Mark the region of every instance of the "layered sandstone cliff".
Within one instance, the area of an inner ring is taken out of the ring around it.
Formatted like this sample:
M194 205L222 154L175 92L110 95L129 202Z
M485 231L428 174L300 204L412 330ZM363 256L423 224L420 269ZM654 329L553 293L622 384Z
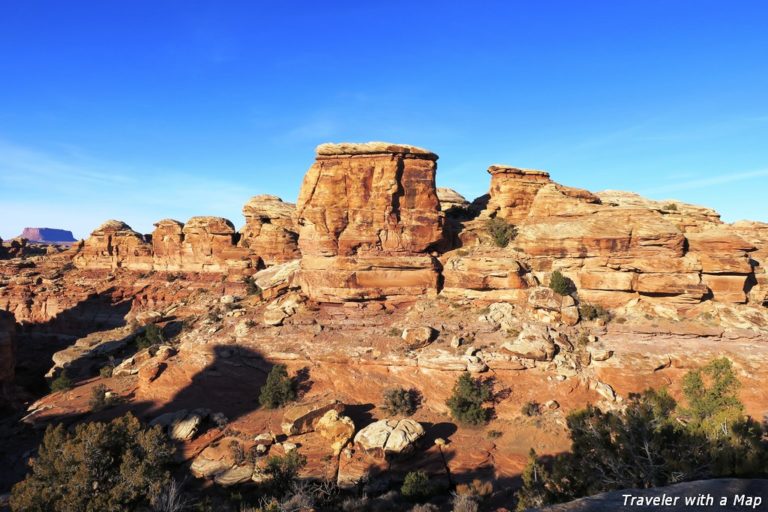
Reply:
M435 187L436 155L421 148L383 143L360 144L325 144L318 147L316 160L304 179L298 201L299 245L302 253L301 274L302 289L311 297L321 301L335 301L418 296L437 293L438 282L437 262L429 252L431 247L442 239L442 218Z
M755 252L755 245L738 236L741 230L723 224L714 210L680 203L664 203L647 200L635 194L619 192L593 193L560 185L552 181L547 172L494 165L489 168L491 187L485 209L479 209L477 219L464 223L460 237L464 246L473 248L470 255L449 254L445 260L445 282L448 293L460 294L465 287L492 297L519 300L526 296L521 290L529 287L532 281L547 283L551 271L558 270L574 281L580 300L617 307L639 298L686 306L710 299L718 302L744 303L756 283L755 270L760 264L749 256ZM507 248L489 248L482 243L486 221L491 218L498 218L516 226L518 234Z

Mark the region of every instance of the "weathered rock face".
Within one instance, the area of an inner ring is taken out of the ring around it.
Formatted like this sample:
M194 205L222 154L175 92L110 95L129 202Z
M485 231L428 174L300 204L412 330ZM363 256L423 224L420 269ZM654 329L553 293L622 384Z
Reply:
M0 404L7 402L10 397L10 387L13 381L15 366L15 341L14 337L15 323L13 315L5 311L0 310Z
M757 282L754 271L756 261L747 255L755 251L755 245L739 237L738 230L723 225L713 210L677 202L659 202L647 200L635 194L616 192L593 194L587 191L562 186L551 181L547 173L496 165L489 168L491 188L487 206L476 219L466 222L460 236L464 246L482 245L486 219L498 218L516 226L519 232L508 248L481 251L477 249L466 255L450 252L443 258L446 292L458 296L466 290L472 297L499 300L523 301L524 289L547 280L552 271L559 270L576 283L581 300L611 307L622 306L638 296L686 307L710 298L718 302L744 303ZM566 317L576 322L575 308Z
M252 198L243 206L243 211L246 221L241 231L239 246L250 249L252 253L261 258L264 263L269 266L299 258L301 254L298 248L298 233L294 220L296 208L294 204L283 202L280 198L270 195L259 195Z
M175 271L179 271L183 269L182 258L182 242L184 238L183 232L184 224L174 219L164 219L154 224L155 228L152 234L152 240L154 255L154 265L156 270Z
M245 270L254 266L253 256L249 249L237 246L235 228L229 220L219 217L193 217L185 224L172 219L165 219L157 222L150 243L140 234L121 221L108 221L94 231L82 246L77 247L73 262L77 268L110 269L124 268L132 270L147 271L224 272Z
M229 220L219 217L191 217L182 230L184 237L182 244L182 258L185 270L223 272L229 269L242 269L249 267L248 251L244 248L235 247L235 228Z
M123 222L116 220L108 220L92 232L90 236L73 259L73 263L80 268L105 269L128 268L139 270L152 270L153 265L152 256L152 248L142 235Z
M302 287L309 296L320 301L336 302L357 299L375 299L397 296L412 297L436 292L438 277L435 259L424 253L442 239L442 218L435 187L436 155L421 148L383 143L361 144L323 144L318 147L316 161L305 176L297 204L297 211L300 233L299 246L303 255L301 277Z

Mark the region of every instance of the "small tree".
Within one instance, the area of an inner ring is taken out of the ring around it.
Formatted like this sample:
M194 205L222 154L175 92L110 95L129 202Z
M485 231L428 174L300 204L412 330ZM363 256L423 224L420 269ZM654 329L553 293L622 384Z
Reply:
M684 409L684 413L690 420L689 427L702 432L710 438L715 438L727 436L732 425L742 419L744 414L744 407L738 396L740 384L733 370L731 361L727 358L720 358L712 361L704 367L690 372L683 378L683 391L689 407Z
M136 510L148 505L148 496L154 495L170 481L169 466L172 460L173 450L160 426L146 428L132 415L128 414L109 423L93 422L78 425L71 434L61 425L48 427L31 470L26 479L12 487L11 508L15 510L45 511L52 510L94 512Z
M569 295L575 292L575 286L572 280L563 275L561 272L556 270L551 274L549 287L558 294L564 296Z
M271 409L279 408L296 399L296 391L294 383L288 375L286 366L282 364L276 364L270 371L265 384L261 389L259 399L260 404L264 407Z
M506 247L517 235L517 228L513 225L500 218L495 217L486 221L486 228L496 246L501 247Z
M459 378L454 385L452 395L446 402L454 419L462 423L476 426L484 424L488 421L492 412L490 408L484 408L483 404L492 398L492 386L490 382L479 379L474 379L469 372L464 372Z
M523 487L516 493L517 501L516 511L521 512L529 508L538 507L551 503L552 496L545 486L549 476L543 465L539 463L535 450L532 447L529 453L528 461L522 473Z
M414 389L406 389L401 387L384 390L384 404L382 409L390 415L393 416L397 415L410 416L414 414L418 408L420 403L420 395L418 391Z
M420 470L407 473L401 488L401 493L408 498L418 500L424 500L429 498L432 493L432 487L429 481L428 475L423 471Z
M51 392L54 392L68 390L72 388L73 384L71 380L68 376L66 371L63 369L59 376L51 382L50 386Z

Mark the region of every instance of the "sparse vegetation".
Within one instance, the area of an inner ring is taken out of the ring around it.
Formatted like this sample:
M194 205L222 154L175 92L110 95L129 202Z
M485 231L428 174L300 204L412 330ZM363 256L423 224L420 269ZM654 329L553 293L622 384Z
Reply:
M602 307L603 306L587 303L581 303L579 306L579 313L581 319L590 321L599 319L606 323L611 319L610 311Z
M545 468L538 460L535 450L531 448L527 463L521 476L522 477L523 485L516 495L517 499L516 512L522 512L530 508L541 507L551 502L552 498L550 493L545 486L549 476Z
M253 276L246 276L243 280L246 286L246 293L249 295L258 295L262 293L262 289L260 287L256 282Z
M107 394L110 390L103 384L99 384L92 389L89 405L93 412L98 412L109 406L113 405L115 401L114 397L110 396L108 398Z
M66 371L67 370L62 370L58 377L51 382L50 387L51 392L54 392L68 390L72 388L73 384Z
M451 412L451 416L456 420L464 424L477 426L487 423L490 418L492 412L491 408L483 407L483 404L491 400L492 396L492 384L479 378L474 379L469 372L464 372L459 378L454 385L452 395L446 402Z
M161 328L155 324L147 324L145 327L143 332L136 335L135 339L135 343L138 350L142 350L154 346L162 344L165 340Z
M539 460L532 454L523 476L524 484L518 495L518 510L555 501L565 501L614 489L656 487L687 480L724 477L749 478L765 474L768 463L768 446L759 423L744 415L743 405L738 398L739 382L728 359L721 358L687 374L683 382L683 390L687 406L679 406L666 390L649 389L639 394L630 394L625 410L605 412L591 405L570 415L567 421L572 441L571 452L558 456L553 460L551 473L547 473Z
M402 415L403 416L410 416L414 414L420 405L421 397L417 389L406 389L402 387L398 387L385 390L383 395L384 401L382 408L385 412L392 416Z
M417 471L413 471L406 474L401 490L402 495L410 499L417 500L426 500L432 495L433 489L426 472L419 470Z
M541 414L540 404L534 401L527 401L523 406L521 410L522 414L529 417L537 416Z
M297 395L294 382L288 375L286 366L282 364L278 364L273 366L268 375L266 383L261 389L259 399L260 404L264 407L270 409L278 408L296 399Z
M156 496L171 480L167 469L172 459L173 450L160 427L146 428L134 417L129 414L109 423L93 422L78 425L71 434L61 425L48 427L31 470L25 479L13 487L11 498L12 510L46 511L51 510L92 512L105 511L130 511L149 505L149 496Z
M306 457L293 450L283 457L277 456L268 457L265 469L265 473L271 477L270 484L273 495L278 496L283 496L293 489L299 472L307 463Z
M402 330L398 328L394 327L391 327L388 332L388 335L392 337L401 337L402 335Z
M676 203L667 203L663 208L664 210L671 211L677 211L678 209L678 207Z
M517 235L517 228L513 225L500 218L491 218L486 223L486 229L495 245L502 248L507 246Z
M503 436L503 432L496 430L492 430L488 431L487 436L490 439L497 439Z
M572 280L564 275L559 271L556 270L551 274L549 286L553 291L562 296L570 295L576 291L575 286Z

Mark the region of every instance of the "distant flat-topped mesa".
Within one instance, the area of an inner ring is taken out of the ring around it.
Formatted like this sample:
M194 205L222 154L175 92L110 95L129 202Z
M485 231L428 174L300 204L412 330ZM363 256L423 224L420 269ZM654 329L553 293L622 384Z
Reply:
M37 243L60 244L70 244L76 242L76 240L71 231L67 230L50 228L40 228L26 227L21 234L16 238L22 238L26 239L30 242Z
M299 227L299 245L302 255L301 280L305 292L314 299L331 301L381 298L399 296L415 297L426 293L436 293L438 277L436 262L428 253L430 247L441 240L443 220L435 187L436 155L424 149L404 145L385 143L345 144L323 144L317 148L317 159L305 176L297 203L297 215Z
M293 217L294 206L274 196L255 196L244 207L245 225L239 234L230 220L221 217L203 216L192 217L185 223L172 219L163 219L154 224L156 230L150 235L142 235L123 222L114 220L108 221L92 232L91 236L80 246L76 247L73 262L79 268L150 270L164 271L236 273L248 273L264 266L291 260L300 257L297 246Z

